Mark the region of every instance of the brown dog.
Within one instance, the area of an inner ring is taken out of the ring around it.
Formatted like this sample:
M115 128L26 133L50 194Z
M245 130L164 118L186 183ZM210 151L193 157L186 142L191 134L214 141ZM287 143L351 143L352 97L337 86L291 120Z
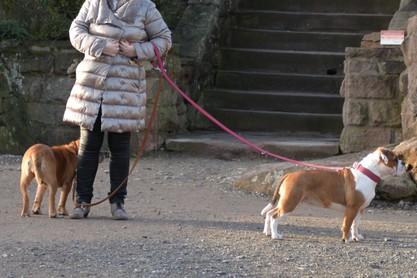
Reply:
M21 165L21 170L20 189L22 196L23 206L21 216L29 216L29 206L28 187L35 177L37 184L37 190L32 209L33 214L41 214L40 210L43 197L46 190L49 186L50 193L49 200L49 217L53 218L57 216L57 211L59 215L68 215L65 206L67 198L72 186L73 180L75 176L77 164L77 157L79 146L79 139L64 145L50 147L43 144L36 144L30 147L24 154ZM58 187L61 187L61 191L58 210L56 208L55 198Z

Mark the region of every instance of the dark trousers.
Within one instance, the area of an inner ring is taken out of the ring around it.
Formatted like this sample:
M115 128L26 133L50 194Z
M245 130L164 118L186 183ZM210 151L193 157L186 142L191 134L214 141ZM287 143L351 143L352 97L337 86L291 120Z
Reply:
M91 203L93 196L93 186L98 167L100 151L102 146L105 133L101 131L101 112L96 121L92 131L81 127L80 144L78 156L77 177L77 186L76 190L78 203ZM111 190L112 193L128 175L129 171L130 155L130 132L120 133L108 132L108 145L110 153L110 161L109 165ZM127 193L127 179L123 185L115 195L110 199L110 203L124 203L124 199Z

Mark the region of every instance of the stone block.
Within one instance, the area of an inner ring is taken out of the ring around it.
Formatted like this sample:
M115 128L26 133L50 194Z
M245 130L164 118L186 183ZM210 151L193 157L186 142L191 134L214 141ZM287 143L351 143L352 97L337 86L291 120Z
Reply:
M403 58L402 58L398 60L382 61L379 63L379 67L380 71L382 74L393 75L398 75L406 69Z
M346 60L357 58L362 59L377 59L381 61L391 60L394 59L398 59L398 57L402 57L402 52L401 47L383 48L385 47L376 48L372 48L370 49L366 48L346 47L345 50L345 54Z
M52 55L48 55L42 54L36 55L28 53L25 53L20 56L19 62L20 66L20 72L23 74L36 72L45 73L50 73L53 68L54 62L54 58Z
M407 96L411 98L417 98L415 95L417 94L417 75L416 77L417 69L417 64L413 64L413 65L408 66L407 71L408 72L407 77Z
M401 155L407 164L408 163L417 166L417 135L407 139L406 139L394 148L394 152L398 155ZM417 170L417 169L415 166L416 170Z
M51 105L43 103L38 103L32 102L27 104L27 111L29 123L33 126L38 126L42 127L41 129L51 131L57 126L62 125L62 119L65 108L64 104L59 105L55 104L56 105ZM41 130L37 131L42 132Z
M185 11L182 18L177 27L173 35L173 39L178 42L182 42L179 48L179 56L188 58L192 57L196 58L200 57L207 45L207 43L210 39L212 35L212 31L215 26L215 20L212 18L216 18L219 12L218 7L212 6L190 5Z
M407 30L407 34L412 34L417 33L417 16L415 14L415 11L411 11L414 13L414 16L410 17L407 21L407 25L406 30Z
M378 127L351 126L345 126L342 132L340 139L340 146L342 153L346 153L357 152L367 149L394 143L393 135L396 131L395 129Z
M408 70L407 68L400 74L399 79L399 90L402 95L407 95L408 81Z
M407 97L403 99L402 103L401 112L402 124L402 128L403 128L405 132L416 120L417 110L416 112L415 102L409 98Z
M398 76L394 75L375 75L353 74L349 74L345 76L344 83L344 93L346 98L381 99L390 99L398 94Z
M67 75L67 71L69 67L73 64L75 59L76 60L80 61L83 59L83 55L79 52L74 50L75 51L62 51L55 53L54 62L54 72L58 74L65 75Z
M373 100L368 102L368 110L369 126L376 127L394 127L401 128L401 105L399 101L391 100Z
M216 5L218 6L223 1L219 0L188 0L188 5L200 5L198 4L207 5Z
M404 30L408 29L407 27L407 23L410 17L414 16L416 13L416 11L404 11L398 10L394 15L389 25L388 29L391 30ZM404 2L404 0L400 2Z
M73 125L66 123L62 122L59 126L55 127L53 131L53 135L49 134L39 134L39 139L38 137L39 142L44 142L45 144L52 145L59 145L67 143L74 140L78 139L80 135L80 130L79 126Z
M415 46L417 45L417 33L412 33L407 36L404 41L402 47L402 49L404 53L404 61L407 66L417 63L417 50Z
M366 34L362 39L361 44L361 48L375 48L380 47L380 32L372 32L374 33Z
M0 96L5 95L7 95L11 90L9 81L5 72L0 71ZM0 67L1 69L1 65L0 63Z
M52 75L43 79L42 88L42 97L41 101L45 103L58 103L65 104L69 96L75 80L66 76Z
M368 119L367 118L368 112L367 105L366 101L354 99L346 99L344 103L343 110L343 121L345 126L356 125L364 125L366 124Z
M363 73L367 75L374 75L379 74L379 68L378 61L374 59L375 60L359 59L349 59L345 61L344 66L344 72L347 74L351 73L355 73L360 74L358 73Z
M25 101L38 101L42 99L42 76L41 76L33 74L29 75L26 75L23 81L22 85L22 93L25 97Z
M412 197L417 195L417 188L415 183L410 178L407 173L400 177L390 176L384 179L376 188L376 192L379 197L386 200L393 201Z
M406 127L403 126L403 138L404 140L408 140L413 138L417 136L417 123L415 115L411 118L413 119L409 121L412 123L410 124ZM417 168L417 163L416 166Z

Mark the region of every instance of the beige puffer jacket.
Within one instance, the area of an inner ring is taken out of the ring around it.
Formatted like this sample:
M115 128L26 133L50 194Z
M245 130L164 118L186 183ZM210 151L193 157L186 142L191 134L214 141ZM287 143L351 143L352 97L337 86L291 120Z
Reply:
M156 44L161 54L165 52L171 47L171 33L152 1L146 0L120 0L122 5L114 12L108 7L107 0L86 0L72 24L69 32L72 45L79 51L85 54L83 61L78 65L76 72L76 80L67 103L63 120L92 130L101 106L102 113L101 124L102 131L119 132L129 132L143 129L145 125L146 105L146 77L143 65L145 61L154 60L155 56L151 41ZM133 60L119 53L114 57L106 56L102 52L107 40L126 40L133 43L138 57Z

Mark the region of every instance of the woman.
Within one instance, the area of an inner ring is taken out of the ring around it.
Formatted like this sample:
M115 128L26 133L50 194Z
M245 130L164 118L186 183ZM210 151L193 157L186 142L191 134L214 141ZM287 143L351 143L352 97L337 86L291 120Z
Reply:
M144 61L155 61L155 55L151 41L156 45L162 54L171 48L171 33L153 2L149 0L86 0L72 23L69 32L71 43L79 51L85 54L83 61L77 66L76 80L67 103L63 121L71 122L80 126L80 147L78 156L77 177L77 204L69 218L80 219L87 217L91 207L85 205L91 203L93 195L93 185L98 167L99 154L106 131L110 157L110 188L112 192L128 176L130 156L130 133L144 128L146 111L146 83L144 65ZM126 220L128 216L124 208L124 200L127 193L127 180L118 192L109 199L113 218L119 220Z

